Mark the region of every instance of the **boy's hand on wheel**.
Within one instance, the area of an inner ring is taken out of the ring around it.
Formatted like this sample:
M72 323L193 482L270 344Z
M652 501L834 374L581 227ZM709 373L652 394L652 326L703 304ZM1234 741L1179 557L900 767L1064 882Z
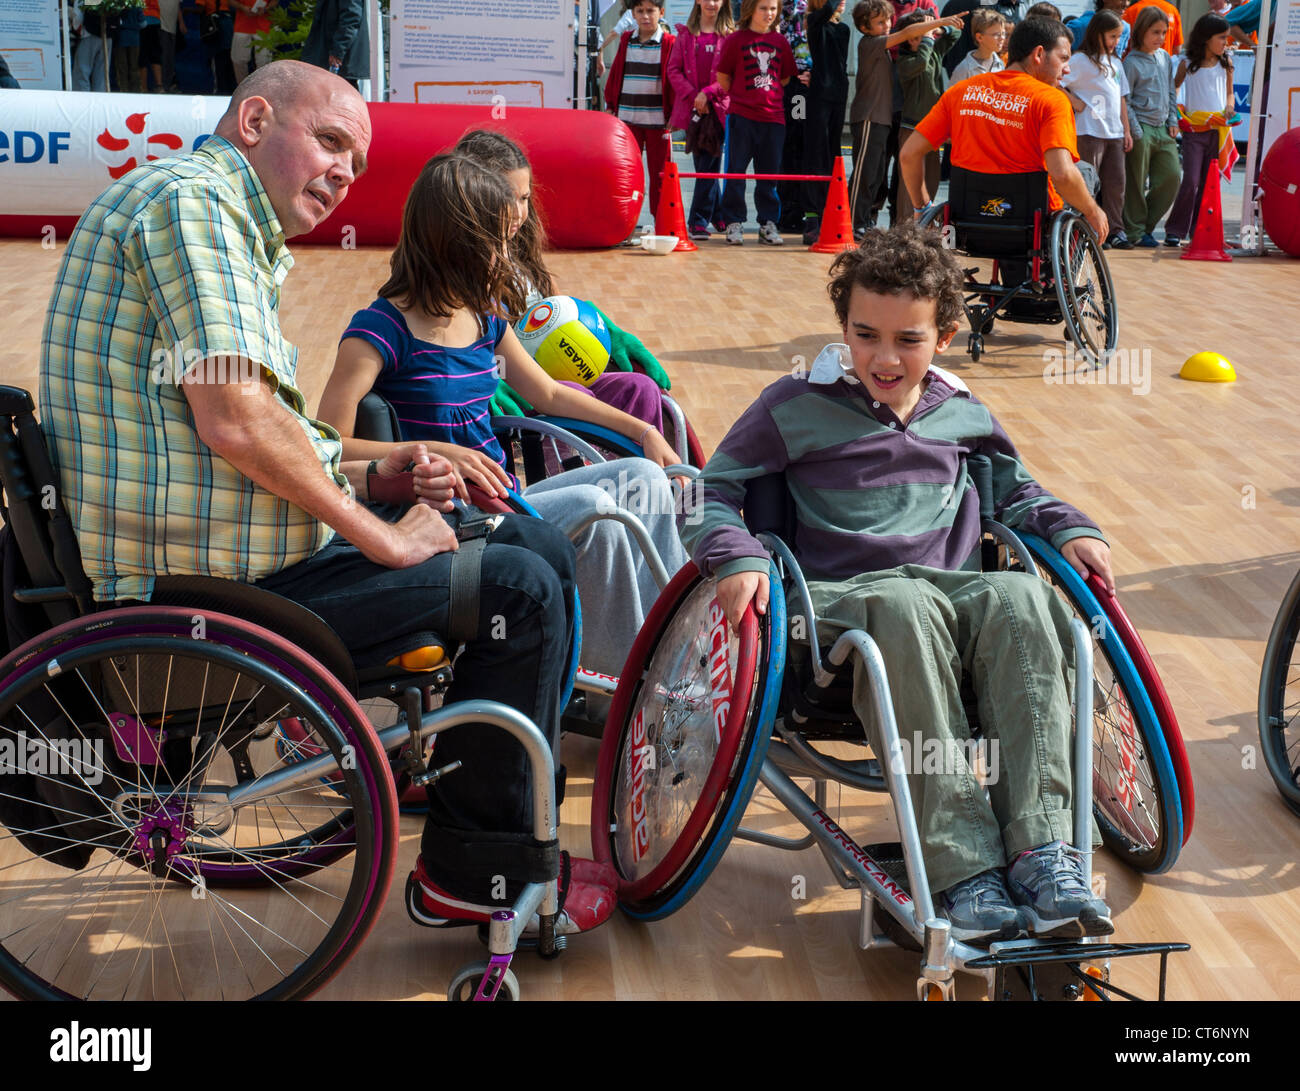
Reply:
M769 596L769 583L767 574L754 571L742 571L723 578L717 584L717 599L733 631L737 631L746 609L752 599L757 614L766 615Z
M1085 581L1091 571L1101 579L1110 595L1114 595L1116 589L1110 562L1110 553L1109 546L1098 538L1082 537L1070 540L1061 549L1062 555Z

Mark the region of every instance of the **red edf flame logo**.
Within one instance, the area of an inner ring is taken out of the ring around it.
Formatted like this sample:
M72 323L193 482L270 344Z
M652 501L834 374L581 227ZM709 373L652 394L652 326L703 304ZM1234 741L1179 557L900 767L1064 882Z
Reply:
M107 128L95 139L99 145L110 152L121 152L126 150L131 142L130 138L115 137ZM160 133L147 136L146 145L160 145L174 152L180 149L183 144L181 137L172 133ZM126 128L133 134L137 136L144 131L147 112L130 114L125 121ZM116 180L137 166L138 162L136 156L130 156L121 164L107 168L110 177ZM145 158L148 162L160 158L150 152Z

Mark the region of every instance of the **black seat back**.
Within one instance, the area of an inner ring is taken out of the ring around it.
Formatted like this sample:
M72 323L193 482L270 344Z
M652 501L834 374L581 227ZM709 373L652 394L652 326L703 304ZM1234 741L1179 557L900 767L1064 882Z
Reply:
M62 496L30 393L17 387L0 386L0 510L16 544L25 570L27 586L22 589L24 600L40 602L54 625L91 610L91 584L85 574L72 524L62 503Z
M393 406L373 390L365 395L358 404L353 434L358 439L386 442L398 442L403 437L400 422Z
M796 546L795 539L797 527L795 505L783 471L751 479L746 485L742 514L747 528L755 535L766 532L774 534L795 552Z
M1024 259L1037 244L1035 237L1035 213L1041 214L1040 220L1046 217L1049 208L1048 177L1045 171L1020 174L990 174L966 170L953 165L949 185L949 223L955 227L957 247L975 256Z

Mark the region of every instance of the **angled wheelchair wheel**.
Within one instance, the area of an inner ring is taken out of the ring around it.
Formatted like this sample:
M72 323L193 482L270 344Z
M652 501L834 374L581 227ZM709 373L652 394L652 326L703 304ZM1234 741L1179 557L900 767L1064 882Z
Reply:
M1067 210L1056 215L1052 224L1050 243L1052 273L1068 337L1094 368L1104 366L1118 344L1118 313L1113 283L1103 252L1090 226L1075 212Z
M1045 577L1094 635L1093 808L1105 844L1122 860L1140 872L1161 873L1174 865L1183 842L1181 804L1176 774L1156 712L1129 654L1112 623L1090 589L1060 553L1036 535L1021 533L1021 538Z
M1183 845L1189 840L1194 821L1195 807L1195 794L1190 764L1177 718L1150 653L1117 599L1106 590L1099 577L1090 573L1087 583L1130 656L1143 687L1155 711L1174 770L1178 787L1183 826Z
M1297 635L1300 631L1300 575L1296 576L1287 591L1272 627L1263 662L1259 689L1258 718L1261 746L1267 767L1286 805L1300 816L1300 656L1297 652Z
M613 700L608 723L620 727L604 735L593 792L592 835L594 858L613 864L620 877L619 904L633 918L651 920L671 914L692 897L717 865L744 812L771 739L785 655L785 603L773 569L768 613L760 619L750 610L737 634L731 632L716 599L716 585L689 563L662 592L634 645Z
M352 697L323 667L274 633L236 618L189 608L145 607L104 612L58 626L0 662L0 731L50 754L69 753L73 760L4 777L0 858L5 870L5 897L0 908L0 984L21 997L97 999L287 999L308 995L338 971L367 934L381 907L391 877L397 828L393 779L377 739ZM291 721L301 741L332 767L298 772L277 750L276 725Z

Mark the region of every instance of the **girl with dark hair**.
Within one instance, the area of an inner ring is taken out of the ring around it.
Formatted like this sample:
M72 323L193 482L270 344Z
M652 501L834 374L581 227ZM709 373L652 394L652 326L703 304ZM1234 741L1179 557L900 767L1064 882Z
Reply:
M1235 118L1232 78L1232 63L1227 51L1230 39L1229 24L1220 15L1206 14L1194 24L1174 79L1174 87L1184 89L1179 125L1183 132L1182 157L1182 181L1165 229L1165 245L1172 247L1189 237L1195 228L1209 164L1217 159L1221 169L1227 169L1236 155L1230 125Z
M675 527L675 503L662 467L678 462L677 455L653 426L552 380L522 347L500 304L518 274L507 247L518 215L515 192L502 176L465 155L445 152L426 164L407 198L399 242L390 260L391 274L370 306L356 313L344 332L317 416L340 432L346 458L371 459L385 456L396 444L354 439L357 405L372 388L395 407L405 441L421 440L455 467L459 498L468 501L467 482L498 498L517 485L505 470L505 455L492 430L490 404L502 373L539 411L602 425L640 443L648 458L620 460L572 470L528 487L524 495L544 519L567 533L612 501L630 508L646 526L668 570L675 571L686 561ZM578 587L584 607L582 665L601 673L617 675L659 589L623 524L601 519L576 535Z
M554 281L544 262L545 231L532 191L531 166L523 151L514 141L497 131L480 129L467 132L456 145L455 152L466 155L502 178L511 187L515 200L508 254L513 267L501 298L507 319L514 321L547 296L556 294ZM579 392L594 397L661 430L662 426L662 400L660 389L669 387L667 375L638 339L615 326L608 316L601 312L611 338L611 360L604 373L588 387L573 383L564 384ZM525 415L532 407L504 380L498 387L493 403L495 411L508 415ZM635 370L633 359L643 370Z
M1079 157L1094 166L1101 183L1099 201L1111 227L1110 236L1102 242L1105 248L1131 249L1132 245L1123 228L1123 211L1125 191L1125 154L1133 147L1126 100L1130 90L1125 72L1116 52L1124 23L1115 12L1103 9L1096 12L1088 24L1079 50L1071 60L1070 70L1062 77L1061 84L1075 110Z

